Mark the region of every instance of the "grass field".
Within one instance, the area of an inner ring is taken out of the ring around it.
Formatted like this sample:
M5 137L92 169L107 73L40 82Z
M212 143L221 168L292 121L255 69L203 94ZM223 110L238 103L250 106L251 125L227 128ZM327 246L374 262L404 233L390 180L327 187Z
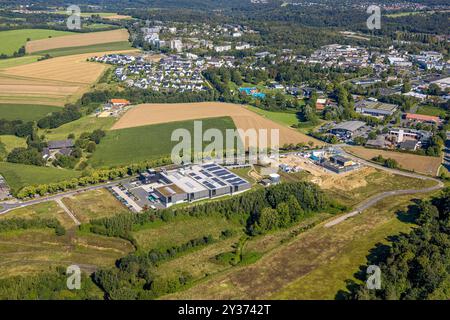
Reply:
M371 149L366 148L362 147L346 147L345 149L356 156L357 156L366 160L370 160L375 157L379 155L383 156L384 159L390 158L396 160L399 164L401 168L407 170L429 175L435 176L437 173L442 161L440 157L430 157L411 154L405 153L381 150Z
M43 167L26 165L3 162L0 162L0 174L4 176L10 187L13 193L19 191L23 186L42 184L56 182L80 176L80 172L70 170L60 169L52 167Z
M43 55L48 54L53 57L56 57L72 55L88 53L93 52L110 51L119 50L128 50L133 49L128 41L120 41L122 42L103 43L85 46L71 47L60 48L36 52L33 54L39 55Z
M70 231L64 236L57 237L53 229L31 229L29 230L13 231L0 233L0 278L18 275L25 275L48 271L51 268L58 266L66 267L74 264L79 265L82 270L90 272L99 267L105 267L112 266L117 259L126 255L134 249L129 242L115 238L111 238L90 234L73 235Z
M251 106L247 106L248 109L256 113L273 121L290 127L291 126L299 123L299 119L296 113L276 112L263 110L263 109Z
M34 53L42 51L46 51L55 49L59 48L78 47L94 45L103 43L107 43L128 41L129 35L127 29L118 29L116 30L106 31L75 34L68 35L64 37L37 40L33 41L29 41L26 45L26 53Z
M6 59L0 60L0 70L3 69L16 66L29 64L35 62L37 62L40 56L36 55L37 56L26 56L15 58Z
M52 112L62 110L58 107L54 106L39 105L27 104L6 104L0 103L0 119L13 120L21 120L25 122L30 121L35 121L40 119Z
M175 122L117 130L109 131L98 146L89 162L94 167L114 166L132 163L169 156L173 147L179 142L171 142L171 136L173 131L177 129L184 128L193 134L194 121L183 121L181 122ZM205 119L203 122L203 131L212 128L216 128L224 132L225 129L235 129L233 121L228 117Z
M0 43L2 44L0 48L0 54L12 55L16 51L22 46L27 45L27 38L31 39L31 41L43 39L47 39L50 37L55 38L59 37L73 34L72 32L60 31L44 29L21 29L23 30L18 30L0 31Z
M0 216L0 220L4 219L19 218L27 219L40 218L47 219L51 218L55 218L67 229L74 227L75 225L73 221L61 207L55 202L45 202L26 207L16 209L11 211L6 214Z
M228 229L233 230L238 233L242 228L240 225L232 221L217 215L218 216L199 217L201 218L186 216L178 217L173 220L166 223L162 222L154 223L145 228L133 232L133 237L136 239L140 249L146 251L153 249L166 249L170 247L183 244L193 239L204 236L211 235L216 239L220 236L221 232Z
M353 278L353 274L359 270L359 266L365 263L365 258L376 243L386 241L386 237L407 231L411 228L412 224L408 223L408 216L398 215L398 210L403 210L412 203L413 196L406 196L394 199L387 199L373 208L357 216L331 228L325 228L322 223L310 230L300 234L283 245L276 247L254 263L247 266L233 268L213 276L183 291L164 297L172 299L319 299L334 299L339 290L346 290L346 280ZM271 240L269 236L265 241L259 242L260 246Z
M114 124L115 120L114 118L100 118L87 116L63 125L55 129L51 129L39 130L39 133L45 135L47 139L52 140L57 140L66 139L69 134L72 133L77 137L81 134L85 132L91 132L97 129L108 130Z
M128 212L128 209L121 204L112 194L105 189L100 189L98 190L94 190L70 197L64 198L62 201L77 218L82 223L87 223L92 219L96 219L115 215L119 213Z
M432 116L437 116L443 118L447 117L446 116L446 111L440 108L428 105L426 106L420 106L418 110L417 111L418 114L420 114Z

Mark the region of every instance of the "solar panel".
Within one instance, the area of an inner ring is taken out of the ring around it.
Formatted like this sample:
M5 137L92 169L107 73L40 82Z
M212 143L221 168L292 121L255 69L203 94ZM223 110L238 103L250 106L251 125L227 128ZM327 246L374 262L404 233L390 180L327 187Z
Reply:
M217 165L213 163L214 164L208 164L201 166L204 168L210 168L215 166L216 168Z
M218 170L221 168L215 165L214 166L206 168L207 171L211 172L212 171Z
M218 170L220 171L215 171L214 174L218 176L221 176L229 174L229 171L225 170Z
M226 183L225 183L219 179L217 178L212 178L215 182L222 186L226 186Z
M215 189L215 186L210 183L206 181L203 183L210 189Z
M201 173L208 177L209 177L213 176L204 170L200 170L200 174Z
M233 174L230 174L226 176L221 176L222 179L226 180L234 178L235 178L237 177Z

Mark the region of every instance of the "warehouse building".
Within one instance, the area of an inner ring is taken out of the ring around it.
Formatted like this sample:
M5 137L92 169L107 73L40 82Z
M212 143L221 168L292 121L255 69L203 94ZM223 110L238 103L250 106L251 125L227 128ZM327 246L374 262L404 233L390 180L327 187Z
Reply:
M345 121L334 126L330 131L333 135L334 134L341 136L345 136L350 137L359 129L365 126L365 123L361 121Z

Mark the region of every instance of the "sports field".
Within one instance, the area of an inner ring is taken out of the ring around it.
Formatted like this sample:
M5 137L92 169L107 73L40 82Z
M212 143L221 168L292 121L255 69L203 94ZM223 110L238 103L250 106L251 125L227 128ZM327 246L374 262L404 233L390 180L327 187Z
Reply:
M33 53L59 48L73 47L77 47L93 45L104 43L120 42L127 41L129 36L128 31L124 29L120 29L116 30L108 31L78 34L55 38L31 41L26 44L26 53Z
M175 122L163 123L152 125L108 131L97 148L89 162L94 167L107 167L141 162L147 160L156 159L169 156L173 148L178 142L171 142L171 135L174 130L183 128L186 129L193 135L194 121ZM224 129L234 129L235 127L231 118L227 117L221 117L217 118L203 119L203 131L212 128L216 128L220 130L225 134Z
M307 143L312 140L315 145L323 145L324 143L313 138L311 138L293 129L268 119L253 112L241 105L227 103L211 102L204 102L200 103L161 104L143 104L131 109L114 125L112 129L120 129L134 127L151 124L165 123L169 121L178 121L209 118L212 117L222 117L227 116L232 118L237 128L245 130L252 129L267 129L265 130L275 129L279 129L279 140L281 145L288 143Z
M58 37L65 36L73 34L72 32L60 31L45 29L22 29L20 30L15 30L1 31L0 34L0 54L12 55L16 51L21 47L27 44L27 39L34 41L51 38L50 40Z
M351 153L357 156L366 160L370 160L375 157L379 155L386 159L390 158L396 160L399 164L401 168L407 170L429 175L436 176L442 161L441 157L431 157L411 154L405 153L381 150L364 148L365 147L346 147L345 149Z

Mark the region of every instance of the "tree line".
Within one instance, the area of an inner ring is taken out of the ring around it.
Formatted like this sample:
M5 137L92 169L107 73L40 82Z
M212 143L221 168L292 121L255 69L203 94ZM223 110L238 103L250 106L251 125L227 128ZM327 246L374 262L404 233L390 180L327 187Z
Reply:
M448 300L450 296L448 289L448 281L450 274L450 223L450 191L448 187L441 195L429 201L420 201L410 207L407 213L415 217L415 222L418 226L409 233L396 236L389 247L380 245L371 250L376 253L372 255L367 264L374 264L379 266L381 270L381 290L370 290L364 285L354 285L349 293L343 296L350 299L369 300L425 300L429 299Z

